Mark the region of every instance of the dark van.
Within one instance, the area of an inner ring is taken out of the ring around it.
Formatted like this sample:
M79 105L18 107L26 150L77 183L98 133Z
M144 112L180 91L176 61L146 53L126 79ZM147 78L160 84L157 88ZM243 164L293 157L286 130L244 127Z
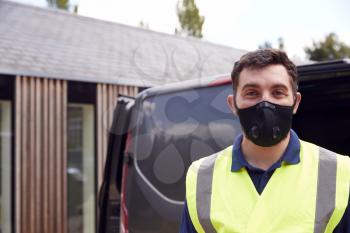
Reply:
M226 96L232 92L231 81L228 75L216 77L189 81L148 89L142 92L134 99L127 97L119 97L109 138L108 152L103 183L100 193L99 233L126 232L137 233L178 232L185 196L185 178L187 169L193 161L221 150L232 144L234 139L241 131L239 121L230 111L226 104ZM302 94L302 100L297 114L293 120L293 128L301 138L342 154L350 155L350 62L345 60L299 66L298 71L300 80L299 90Z

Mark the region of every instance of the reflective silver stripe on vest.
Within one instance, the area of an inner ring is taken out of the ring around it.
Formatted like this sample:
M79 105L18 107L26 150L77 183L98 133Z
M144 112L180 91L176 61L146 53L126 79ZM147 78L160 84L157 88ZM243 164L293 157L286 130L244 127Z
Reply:
M196 201L197 213L199 221L202 227L206 233L214 233L216 232L211 222L210 216L211 202L212 185L213 173L216 157L217 159L217 153L204 159L200 165L198 172L197 181Z
M335 208L336 183L337 163L337 157L335 153L320 147L319 150L319 158L318 175L317 188L316 207L315 220L314 233L324 233L325 229Z

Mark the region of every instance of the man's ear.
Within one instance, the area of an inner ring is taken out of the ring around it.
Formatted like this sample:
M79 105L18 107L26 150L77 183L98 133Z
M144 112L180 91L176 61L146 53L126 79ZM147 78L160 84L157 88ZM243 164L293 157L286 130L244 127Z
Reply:
M296 114L297 111L300 103L301 101L301 93L297 92L295 96L295 102L293 110L293 114Z
M237 110L234 100L235 102L234 97L234 95L230 94L232 95L228 95L227 98L227 103L229 108L230 108L233 113L233 114L237 116Z

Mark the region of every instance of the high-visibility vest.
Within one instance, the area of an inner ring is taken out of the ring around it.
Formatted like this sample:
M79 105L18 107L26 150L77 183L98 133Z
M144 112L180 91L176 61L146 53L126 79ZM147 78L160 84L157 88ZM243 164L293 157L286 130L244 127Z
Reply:
M249 175L244 167L235 172L231 172L232 154L232 146L216 154L201 159L193 163L188 170L186 180L186 199L191 220L197 232L268 233L331 233L340 221L348 204L350 179L350 158L346 156L341 156L318 146L300 140L301 145L300 152L300 163L291 166L282 161L281 167L275 170L261 195L257 192Z

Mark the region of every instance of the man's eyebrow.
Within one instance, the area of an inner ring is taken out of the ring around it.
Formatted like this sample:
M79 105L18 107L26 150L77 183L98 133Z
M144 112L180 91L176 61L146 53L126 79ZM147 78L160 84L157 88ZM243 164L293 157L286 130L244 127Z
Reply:
M248 83L244 85L243 84L242 90L249 88L257 88L261 87L257 84L253 83ZM275 84L270 88L274 89L279 88L288 89L288 86L284 84Z
M250 83L243 85L242 90L248 88L257 88L260 86L258 84Z
M288 87L284 84L276 84L271 87L274 89L279 88L288 89Z

